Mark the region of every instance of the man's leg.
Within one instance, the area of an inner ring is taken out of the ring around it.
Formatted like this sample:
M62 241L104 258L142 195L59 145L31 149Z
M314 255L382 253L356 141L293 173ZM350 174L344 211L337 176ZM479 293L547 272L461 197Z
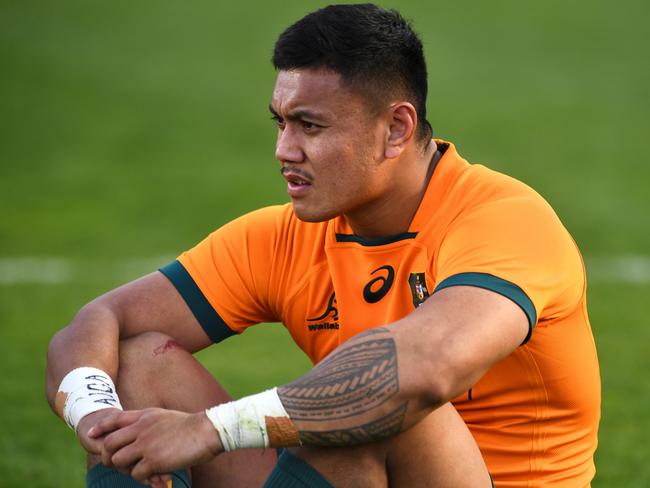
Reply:
M192 355L177 344L168 336L157 333L147 333L120 342L120 363L117 381L117 388L120 400L125 409L138 409L152 407L159 407L188 412L197 412L232 399L212 376ZM276 454L274 449L263 450L255 449L222 454L209 463L194 467L191 471L193 486L197 488L212 486L243 487L261 487L276 463ZM89 455L88 464L89 470L100 462L99 457Z
M446 404L435 411L414 427L388 442L387 467L390 486L395 486L452 488L491 487L492 482L479 448L463 420L451 404Z
M477 445L463 421L453 407L447 404L435 411L414 427L391 439L371 444L342 448L321 448L305 447L289 449L292 456L282 456L266 488L282 487L291 480L291 487L332 486L339 488L380 488L385 487L434 488L462 488L491 487L491 480ZM321 477L320 483L314 482L319 473Z
M490 486L489 477L479 451L467 428L451 405L445 405L408 431L382 442L346 448L320 448L304 447L291 449L274 472L274 481L266 486L287 487L287 476L315 481L321 478L322 484L301 483L301 479L294 479L292 486L327 486L328 482L337 488L354 488L392 486L456 488ZM126 409L159 407L191 412L196 412L231 399L207 370L186 351L164 334L147 333L122 342L120 346L120 365L117 386L121 401ZM261 487L276 463L275 449L262 450L244 450L223 454L206 464L192 468L193 487L213 486ZM89 456L89 469L98 463L98 458ZM287 473L277 471L287 467Z

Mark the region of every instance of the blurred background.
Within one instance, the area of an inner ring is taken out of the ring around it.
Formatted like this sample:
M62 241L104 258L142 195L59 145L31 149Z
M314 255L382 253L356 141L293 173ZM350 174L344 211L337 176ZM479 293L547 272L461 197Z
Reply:
M248 210L288 200L273 155L275 131L267 110L275 75L269 60L275 38L287 25L326 2L198 1L131 2L2 0L0 4L0 345L0 486L58 487L83 485L84 456L72 433L49 411L43 392L46 345L54 332L66 324L83 304L99 294L163 265L215 228ZM650 372L650 160L646 144L650 135L650 65L648 61L650 4L645 0L622 0L614 4L602 0L523 2L517 0L430 2L384 1L382 6L400 9L424 39L430 78L429 117L436 136L454 141L463 156L524 180L549 200L580 246L588 264L590 312L602 368L603 408L595 487L649 487ZM294 379L309 364L279 324L264 324L199 354L200 358L236 397Z

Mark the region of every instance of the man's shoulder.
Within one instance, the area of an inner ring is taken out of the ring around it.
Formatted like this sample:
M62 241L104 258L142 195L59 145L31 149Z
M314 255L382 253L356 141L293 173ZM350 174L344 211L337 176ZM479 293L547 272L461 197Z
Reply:
M465 170L462 178L459 177L458 192L466 198L481 203L511 198L519 198L529 199L536 201L544 201L543 197L534 189L524 182L512 176L479 163L475 163L469 165Z
M494 208L494 218L503 218L503 212L518 212L535 209L547 211L552 210L544 198L530 186L518 179L479 163L470 163L458 154L453 144L444 141L445 151L435 171L424 201L425 211L434 216L427 221L432 225L446 228L453 222L457 222L464 216L479 211L484 214ZM437 141L439 145L442 141Z
M529 185L514 177L480 164L472 164L466 170L464 176L454 190L452 200L459 213L458 217L462 216L481 215L481 221L506 222L518 222L522 219L530 218L536 220L539 226L543 222L558 230L562 227L555 211L545 198Z
M437 144L443 151L443 158L440 162L445 161L447 167L444 172L446 173L445 183L450 189L462 187L463 193L472 189L476 189L480 195L487 199L493 196L508 194L529 195L541 198L534 189L522 181L518 179L479 161L469 161L459 154L454 144L448 141L436 140Z

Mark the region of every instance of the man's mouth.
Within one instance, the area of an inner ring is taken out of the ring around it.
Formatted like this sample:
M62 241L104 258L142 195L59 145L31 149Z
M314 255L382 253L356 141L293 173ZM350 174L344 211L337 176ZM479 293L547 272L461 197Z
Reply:
M313 178L305 172L301 170L285 167L280 170L287 183L287 191L292 198L297 198L305 196L312 184Z
M306 171L297 168L283 167L280 171L287 181L296 184L311 184L313 178Z
M289 184L300 186L304 185L308 185L310 184L308 181L301 177L296 175L288 175L287 174L286 179Z

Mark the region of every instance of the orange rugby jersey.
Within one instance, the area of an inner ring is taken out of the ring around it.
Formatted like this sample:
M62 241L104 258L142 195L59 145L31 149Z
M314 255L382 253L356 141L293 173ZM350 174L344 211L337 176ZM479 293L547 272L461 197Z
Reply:
M588 487L595 471L593 462L600 411L600 387L597 356L587 314L585 273L578 249L550 206L533 190L517 180L463 160L450 142L438 141L442 155L407 233L380 239L363 239L354 235L342 216L322 223L304 223L295 217L290 204L261 209L228 223L161 270L181 294L210 338L216 342L260 322L283 322L298 346L316 363L347 339L369 328L380 326L403 318L436 291L453 285L480 286L508 297L525 311L531 328L525 343L486 373L470 390L453 402L477 440L497 487L549 486Z

